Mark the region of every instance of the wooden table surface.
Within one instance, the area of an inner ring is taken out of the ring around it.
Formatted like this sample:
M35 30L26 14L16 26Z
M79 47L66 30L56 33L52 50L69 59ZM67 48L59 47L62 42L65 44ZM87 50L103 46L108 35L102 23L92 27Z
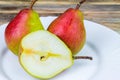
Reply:
M86 3L82 5L80 9L82 10L84 14L84 18L87 20L88 20L104 25L109 28L119 33L120 35L120 3L119 1L117 2L86 2ZM64 12L64 11L70 7L75 7L77 2L60 1L39 1L34 5L34 9L42 16L57 16ZM0 1L0 25L1 25L10 21L20 10L29 6L29 2L14 1L10 1L6 2L7 1Z

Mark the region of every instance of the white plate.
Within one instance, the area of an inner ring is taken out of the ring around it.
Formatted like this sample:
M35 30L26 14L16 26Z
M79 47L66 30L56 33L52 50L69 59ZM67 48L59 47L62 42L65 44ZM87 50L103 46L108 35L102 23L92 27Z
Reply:
M57 76L49 80L120 80L120 42L120 35L113 31L107 28L106 27L90 21L85 20L85 26L87 34L87 40L85 45L81 52L80 51L78 55L83 55L92 56L93 58L93 60L92 61L86 60L76 60L73 66L60 74ZM7 49L4 39L4 31L6 27L7 24L3 24L5 25L0 26L0 80L40 80L35 78L34 78L27 74L20 65L18 59L18 57L16 56ZM41 17L42 22L44 25L46 29L47 27L51 21L55 19L57 17Z

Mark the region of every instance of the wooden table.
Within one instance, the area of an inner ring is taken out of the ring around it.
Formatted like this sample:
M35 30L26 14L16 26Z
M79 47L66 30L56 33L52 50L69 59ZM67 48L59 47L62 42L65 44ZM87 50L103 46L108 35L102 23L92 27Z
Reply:
M93 21L106 26L111 29L114 30L120 34L120 2L86 2L86 3L82 5L80 9L83 11L86 21L87 20ZM77 2L55 1L57 2L49 1L39 1L35 4L34 9L42 16L55 16L59 15L64 12L67 8L71 7L75 7L75 5ZM9 2L4 1L0 1L0 25L1 25L8 22L22 9L28 6L29 6L29 2L13 1L15 2L11 1L7 1Z

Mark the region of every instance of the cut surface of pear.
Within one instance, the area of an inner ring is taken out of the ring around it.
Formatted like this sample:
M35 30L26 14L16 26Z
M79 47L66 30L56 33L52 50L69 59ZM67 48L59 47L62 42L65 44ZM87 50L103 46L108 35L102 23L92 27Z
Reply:
M70 50L58 37L51 33L47 31L43 30L38 30L40 31L33 32L24 37L21 42L21 48L23 49L21 49L19 57L21 65L22 65L25 70L26 71L31 75L35 77L40 78L46 79L51 78L55 76L71 66L72 66L73 63L72 54Z

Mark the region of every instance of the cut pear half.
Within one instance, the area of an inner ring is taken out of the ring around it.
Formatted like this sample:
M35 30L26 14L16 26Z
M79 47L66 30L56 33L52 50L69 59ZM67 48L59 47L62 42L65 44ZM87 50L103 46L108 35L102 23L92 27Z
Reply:
M21 44L21 48L22 48L20 52L21 52L19 56L19 59L22 66L25 70L26 71L31 75L35 77L40 78L46 79L51 78L55 76L71 66L72 66L73 63L72 54L70 50L58 37L51 33L47 31L43 30L38 30L40 31L36 31L29 34L22 39Z

